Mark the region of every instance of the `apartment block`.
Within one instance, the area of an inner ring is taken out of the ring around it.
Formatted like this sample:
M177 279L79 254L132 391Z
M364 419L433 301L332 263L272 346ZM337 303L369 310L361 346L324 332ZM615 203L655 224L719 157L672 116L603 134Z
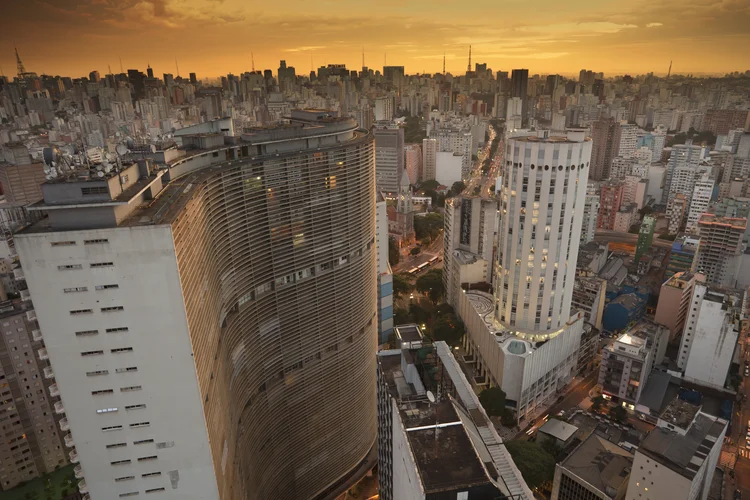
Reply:
M719 217L713 214L704 213L698 219L698 233L700 241L695 259L694 269L705 276L708 284L733 287L735 286L744 248L744 238L747 227L747 218L735 218Z
M689 272L678 272L662 283L654 319L656 323L666 326L670 331L670 341L682 333L688 314L693 295L694 288L696 283L701 283L703 279L702 275Z

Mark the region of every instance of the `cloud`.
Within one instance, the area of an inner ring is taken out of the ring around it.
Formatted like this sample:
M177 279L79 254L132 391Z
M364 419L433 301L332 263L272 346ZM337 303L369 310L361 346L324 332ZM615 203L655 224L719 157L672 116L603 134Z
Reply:
M283 50L286 52L294 53L297 52L303 52L314 51L324 49L327 47L325 46L299 46L301 47L297 47Z
M645 24L647 28L658 27L663 26L663 24L659 22L652 22L652 23Z

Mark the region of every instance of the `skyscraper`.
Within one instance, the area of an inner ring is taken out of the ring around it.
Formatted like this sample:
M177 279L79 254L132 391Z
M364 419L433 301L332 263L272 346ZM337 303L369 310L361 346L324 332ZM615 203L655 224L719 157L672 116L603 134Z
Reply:
M591 180L607 180L610 176L610 170L613 159L616 155L615 150L616 149L615 136L618 130L619 124L612 119L600 119L593 123L591 131L593 145L592 150L591 161L592 165L590 175Z
M422 176L421 180L435 180L436 176L437 145L437 139L424 138L422 145Z
M700 241L694 262L694 270L705 275L707 284L735 287L744 247L744 236L747 226L747 219L741 218L718 217L714 214L704 213L698 218L698 230Z
M513 69L511 77L511 97L517 97L521 99L522 105L521 104L522 112L522 128L525 128L528 124L528 69Z
M377 337L374 149L372 136L349 118L335 119L330 113L292 111L293 128L257 129L176 158L157 171L146 160L100 176L76 177L45 184L44 208L51 216L15 235L16 243L62 400L57 411L64 412L76 445L71 455L80 463L91 498L113 498L156 492L166 499L321 498L344 490L361 469L373 463L376 434L374 355Z
M375 145L376 182L378 191L397 194L404 169L404 130L397 126L387 126L385 127L379 127L374 131Z

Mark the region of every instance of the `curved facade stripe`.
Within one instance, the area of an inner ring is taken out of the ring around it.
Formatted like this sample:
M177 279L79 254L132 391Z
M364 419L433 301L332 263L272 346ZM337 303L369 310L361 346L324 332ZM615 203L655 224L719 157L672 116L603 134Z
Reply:
M372 137L361 133L335 146L246 158L190 174L171 221L188 323L216 476L222 499L313 499L346 477L369 454L376 437L375 389L376 311L376 281L374 150Z

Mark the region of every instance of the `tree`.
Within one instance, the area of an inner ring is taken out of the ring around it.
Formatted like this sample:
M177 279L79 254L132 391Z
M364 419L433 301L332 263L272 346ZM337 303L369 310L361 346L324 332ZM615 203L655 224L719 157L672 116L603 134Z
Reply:
M429 190L427 189L436 190L440 185L439 181L434 180L426 180L421 183L420 188L423 190Z
M513 411L505 407L501 415L501 425L508 428L512 428L517 425L517 421L513 412Z
M462 321L453 314L447 314L437 318L431 326L431 335L434 341L444 341L451 347L459 344L465 332L465 328Z
M618 405L610 411L610 415L617 421L620 423L626 423L628 419L628 414L624 407Z
M394 238L390 237L389 236L388 245L389 262L391 266L395 266L400 260L400 254L398 246Z
M420 252L421 254L421 249L418 247L414 247L410 252L411 255L418 255Z
M433 269L417 279L416 283L416 287L418 291L429 294L430 300L435 304L437 304L444 294L444 287L442 275L442 269Z
M489 416L501 416L506 408L505 409L506 399L506 395L502 389L495 386L496 387L491 387L484 390L479 394L479 400L485 410Z
M591 409L596 412L597 411L601 409L605 402L605 399L600 395L595 397L590 401L592 401L592 405Z
M451 188L451 192L455 195L457 195L461 193L466 187L466 185L461 181L456 181L458 182L454 182Z
M548 453L535 442L518 440L505 441L506 447L516 465L520 471L529 488L533 490L553 480L555 468L555 458Z
M404 276L399 274L393 276L393 294L398 297L406 294L410 293L413 288L411 284Z
M434 240L440 233L440 230L443 229L444 219L442 215L437 213L429 213L423 216L414 217L414 229L416 238L421 240L426 237L430 237Z
M552 439L544 439L541 443L541 448L557 460L562 455L563 449L557 442L556 440Z
M417 304L410 304L409 309L409 316L412 322L419 324L423 324L427 322L430 316L427 310Z
M407 324L413 322L407 309L399 308L394 309L394 324L398 325L401 324Z

